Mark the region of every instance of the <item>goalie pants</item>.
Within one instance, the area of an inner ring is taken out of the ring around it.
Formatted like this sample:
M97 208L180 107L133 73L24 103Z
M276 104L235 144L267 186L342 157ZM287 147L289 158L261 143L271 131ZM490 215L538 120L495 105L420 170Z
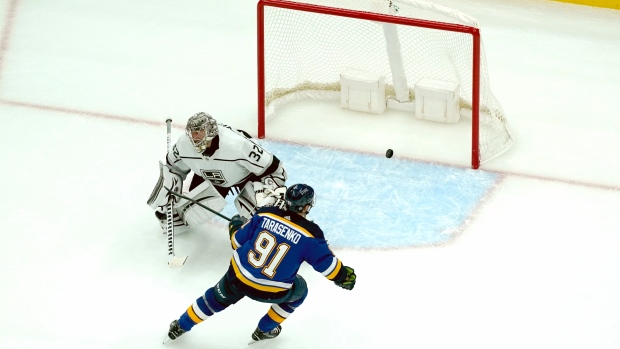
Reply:
M288 290L275 294L275 297L267 294L267 292L257 290L242 283L235 275L234 271L231 266L227 273L217 284L210 288L189 307L181 316L179 320L180 327L185 331L189 331L194 326L202 322L216 313L224 310L229 306L234 304L246 296L259 302L272 304L266 315L261 318L259 322L258 327L261 331L266 332L270 331L279 325L303 303L308 293L307 283L301 275L297 275L292 287Z
M214 183L213 182L213 186L224 199L228 194L229 194L231 190L236 189L237 193L242 189L246 182L230 187L223 187L219 186ZM198 175L194 174L192 180L191 180L189 189L190 191L198 186L205 181L205 179Z

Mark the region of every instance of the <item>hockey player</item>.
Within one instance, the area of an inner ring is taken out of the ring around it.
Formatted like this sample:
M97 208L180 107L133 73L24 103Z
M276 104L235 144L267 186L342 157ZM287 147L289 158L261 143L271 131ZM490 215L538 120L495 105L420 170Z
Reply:
M235 130L223 124L218 124L214 118L207 113L199 112L188 119L185 134L181 135L166 157L166 164L160 163L160 177L147 203L154 209L161 226L165 231L166 221L165 207L169 198L168 188L180 194L183 187L183 182L191 171L193 175L189 188L189 192L184 195L219 213L226 205L225 197L233 191L238 194L234 203L240 215L247 218L251 217L263 200L278 191L282 193L286 190L284 186L287 176L282 164L278 158L262 148L250 135L241 130ZM215 214L190 201L174 196L173 212L175 232L180 233L205 222Z
M305 261L325 277L344 289L351 290L356 284L356 275L353 268L345 266L331 251L319 226L306 218L316 199L313 188L304 184L297 184L288 188L283 199L279 198L273 206L261 207L248 223L238 215L234 216L229 225L230 238L234 251L228 270L221 280L199 297L179 318L170 324L168 338L175 339L216 313L222 311L246 296L256 301L272 304L266 315L261 318L256 329L251 335L253 341L275 338L281 333L281 325L304 301L308 292L307 284L303 277L297 274L301 264Z

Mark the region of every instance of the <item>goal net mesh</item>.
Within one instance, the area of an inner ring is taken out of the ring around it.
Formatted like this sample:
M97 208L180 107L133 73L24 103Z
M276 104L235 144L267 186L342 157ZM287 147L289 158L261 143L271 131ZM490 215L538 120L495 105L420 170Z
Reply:
M339 98L340 84L340 73L350 68L376 73L385 76L386 98L415 101L414 84L421 79L427 78L459 84L461 115L467 115L472 107L474 69L473 64L474 46L471 34L449 30L454 26L479 28L476 20L455 10L427 2L407 0L398 1L380 0L290 0L283 3L314 5L302 10L272 6L264 6L264 51L265 117L271 117L281 105L295 100ZM491 91L485 55L481 43L479 62L479 161L483 163L501 154L509 148L512 142L505 114L500 104ZM372 20L349 17L353 13L376 16L377 20ZM428 28L421 26L419 20L429 21L445 28ZM391 18L404 23L387 23L385 18Z

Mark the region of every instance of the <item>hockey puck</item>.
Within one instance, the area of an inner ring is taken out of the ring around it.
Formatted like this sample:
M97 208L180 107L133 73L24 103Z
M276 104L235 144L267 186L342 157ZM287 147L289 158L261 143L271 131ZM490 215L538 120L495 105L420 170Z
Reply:
M386 152L385 156L388 158L391 158L393 155L393 151L392 149L388 149Z

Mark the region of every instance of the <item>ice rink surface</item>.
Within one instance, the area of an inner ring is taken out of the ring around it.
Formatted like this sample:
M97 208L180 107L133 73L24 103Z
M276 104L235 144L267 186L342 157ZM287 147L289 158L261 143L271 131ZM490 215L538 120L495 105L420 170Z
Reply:
M437 1L479 19L492 87L507 114L516 140L509 152L475 170L469 169L467 118L454 125L427 123L391 111L379 116L341 110L336 102L290 104L268 123L264 146L284 161L291 183L305 182L317 188L318 202L309 217L323 227L336 255L355 269L359 280L353 291L342 291L306 265L301 270L311 289L307 300L283 325L283 333L273 341L255 344L251 348L605 348L620 348L620 118L620 68L620 11L538 0ZM181 338L161 345L169 323L224 274L231 256L225 221L219 218L175 239L177 253L190 255L185 267L171 270L166 264L166 241L145 202L154 186L166 147L165 118L173 118L173 139L182 134L186 118L199 111L208 112L221 122L256 134L256 2L200 1L0 0L0 131L3 195L0 207L3 229L0 277L0 348L103 349L167 348L244 348L267 305L244 300L211 318ZM382 156L389 147L396 152L391 160ZM235 214L230 204L223 213ZM420 132L433 137L412 137Z

